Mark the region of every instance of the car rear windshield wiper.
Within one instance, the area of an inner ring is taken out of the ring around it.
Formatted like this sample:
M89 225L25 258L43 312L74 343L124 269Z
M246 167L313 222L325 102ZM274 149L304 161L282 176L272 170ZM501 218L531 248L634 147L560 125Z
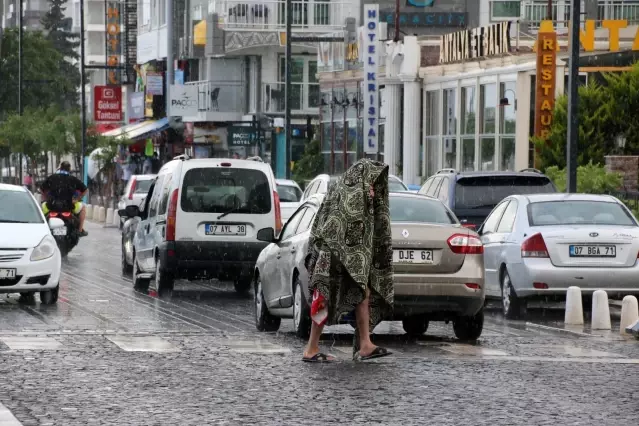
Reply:
M219 216L217 217L217 221L218 220L228 215L229 214L234 212L242 208L240 207L242 206L237 206L223 213Z

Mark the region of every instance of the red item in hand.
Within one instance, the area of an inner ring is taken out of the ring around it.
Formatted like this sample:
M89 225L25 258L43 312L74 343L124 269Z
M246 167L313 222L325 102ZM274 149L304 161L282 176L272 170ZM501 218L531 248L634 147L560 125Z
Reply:
M313 298L311 306L311 317L313 321L317 326L322 326L326 323L328 316L328 310L326 304L326 300L322 294L316 289L313 294Z

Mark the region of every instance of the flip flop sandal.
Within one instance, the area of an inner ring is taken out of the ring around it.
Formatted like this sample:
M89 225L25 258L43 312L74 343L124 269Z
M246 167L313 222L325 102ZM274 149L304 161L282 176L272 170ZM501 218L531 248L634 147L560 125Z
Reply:
M316 363L332 363L337 361L334 359L329 358L329 356L325 354L320 352L311 357L303 357L302 360L303 362Z
M358 354L358 360L363 361L384 357L393 354L385 348L380 347L376 347L371 354L370 354L366 356L362 356Z

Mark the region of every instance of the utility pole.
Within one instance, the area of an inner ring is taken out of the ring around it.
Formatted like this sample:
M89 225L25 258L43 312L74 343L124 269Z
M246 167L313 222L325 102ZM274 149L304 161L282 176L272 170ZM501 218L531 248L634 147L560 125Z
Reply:
M552 5L553 1L552 0L548 0L547 7L547 20L553 21L552 20Z
M87 122L86 87L85 53L85 25L84 6L85 0L80 0L80 58L81 90L81 160L83 181L85 185L88 185L88 179L86 153Z
M396 0L395 5L395 31L394 42L398 44L400 37L400 0ZM379 150L378 152L378 158L379 156Z
M18 70L18 112L21 117L23 113L22 97L23 79L23 8L23 0L17 0L19 3L19 19L18 17L19 26L18 41L19 47ZM19 182L21 186L23 182L23 172L22 168L24 145L19 155Z
M166 117L170 117L170 88L173 83L173 1L167 0L165 13L166 15L166 23L167 27L166 36L167 49L166 68L166 88L165 92L166 98Z
M577 161L578 131L578 81L579 77L580 23L581 12L580 9L580 0L572 0L571 9L570 40L569 80L568 111L567 147L566 151L567 161L567 184L566 189L568 193L573 193L577 192Z
M291 81L292 43L291 39L292 35L292 0L286 0L286 46L285 59L286 63L285 68L286 73L285 86L285 130L286 152L284 153L286 161L286 178L291 179L291 104L291 94L292 88ZM278 152L278 156L283 154Z

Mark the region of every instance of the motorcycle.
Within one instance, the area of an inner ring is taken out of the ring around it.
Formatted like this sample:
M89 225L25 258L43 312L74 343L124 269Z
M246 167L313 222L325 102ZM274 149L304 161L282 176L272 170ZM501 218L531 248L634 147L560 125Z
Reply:
M63 206L63 203L54 201L55 202L47 202L47 207L49 211L46 216L46 219L53 218L59 218L65 223L65 227L56 228L51 231L60 251L62 257L66 257L69 252L78 244L80 237L80 220L71 210Z

